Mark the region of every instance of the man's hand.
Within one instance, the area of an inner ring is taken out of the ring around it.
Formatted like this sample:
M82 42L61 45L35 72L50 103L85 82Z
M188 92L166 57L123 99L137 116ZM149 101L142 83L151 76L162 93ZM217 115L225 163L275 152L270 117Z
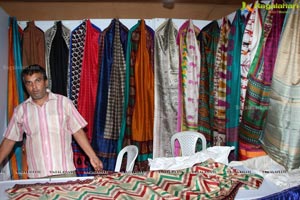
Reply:
M81 129L74 133L73 136L74 138L89 158L90 160L91 165L92 165L96 172L102 171L103 169L103 165L102 160L101 162L92 148L86 136L85 132Z
M91 165L92 165L95 171L102 171L103 169L103 164L101 160L96 156L94 156L90 158Z

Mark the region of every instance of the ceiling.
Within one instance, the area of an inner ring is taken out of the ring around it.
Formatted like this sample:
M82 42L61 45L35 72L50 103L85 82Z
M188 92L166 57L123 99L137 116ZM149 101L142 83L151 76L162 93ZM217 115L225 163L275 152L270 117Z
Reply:
M167 18L190 19L208 20L219 19L241 8L243 1L240 0L139 0L90 0L86 1L80 0L51 0L0 0L0 6L8 15L13 16L20 20L71 20L86 19L119 18L136 19ZM250 3L253 1L245 0L244 1Z

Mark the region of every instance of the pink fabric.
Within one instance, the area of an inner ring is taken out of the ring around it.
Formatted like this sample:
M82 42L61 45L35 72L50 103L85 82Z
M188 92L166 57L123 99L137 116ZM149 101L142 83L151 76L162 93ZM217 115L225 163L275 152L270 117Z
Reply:
M70 100L66 97L49 92L49 100L41 107L34 103L31 98L27 99L26 101L15 108L14 113L6 131L5 131L4 136L9 139L16 141L22 140L24 131L26 134L26 144L28 167L28 176L31 178L35 178L48 176L76 170L75 169L73 161L73 156L71 144L72 138L72 134L87 125L87 123L78 112ZM52 174L51 171L55 171Z

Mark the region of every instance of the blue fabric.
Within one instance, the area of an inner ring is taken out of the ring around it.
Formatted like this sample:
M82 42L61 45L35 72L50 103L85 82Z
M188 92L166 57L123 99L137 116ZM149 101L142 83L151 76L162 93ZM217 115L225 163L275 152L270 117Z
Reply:
M22 85L21 73L22 69L22 65L21 48L21 42L19 30L19 25L18 27L17 21L15 17L12 18L13 36L13 45L14 57L14 61L16 72L16 76L18 91L19 102L22 103L24 100L24 93Z
M114 171L116 160L116 156L118 140L108 139L104 138L104 131L106 120L107 105L109 85L111 72L113 61L113 47L115 31L115 25L116 19L114 19L108 27L104 31L104 47L99 78L98 83L98 87L96 105L95 114L94 131L92 141L92 147L103 162L103 170ZM123 48L127 46L127 36L128 32L127 28L120 23L120 33L121 41ZM126 49L122 52L126 53Z
M300 185L293 187L282 191L265 197L261 198L258 199L260 200L291 200L299 200L300 198Z
M14 55L13 56L14 60L14 64L16 77L16 81L18 93L18 100L21 104L24 100L24 93L22 83L21 73L22 69L21 45L21 39L19 29L16 18L11 16L10 21L12 30L13 46L13 51ZM23 171L23 167L22 166L28 163L22 163L22 142L17 142L15 146L14 147L13 151L16 157L18 171ZM19 174L19 177L22 178L22 174Z

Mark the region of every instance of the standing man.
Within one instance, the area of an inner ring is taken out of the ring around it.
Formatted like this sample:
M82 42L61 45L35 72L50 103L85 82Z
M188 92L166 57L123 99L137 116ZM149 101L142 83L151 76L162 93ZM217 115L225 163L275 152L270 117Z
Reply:
M75 174L75 167L73 161L73 153L71 143L73 137L89 158L91 164L96 171L103 170L103 165L90 145L83 129L88 124L79 113L73 104L68 98L61 95L52 93L47 89L48 83L46 73L43 67L36 65L31 65L22 70L22 81L30 97L15 108L14 113L4 134L4 138L0 146L0 165L11 152L16 142L23 140L23 133L26 132L26 148L28 168L28 174L29 178L37 178L67 174Z

